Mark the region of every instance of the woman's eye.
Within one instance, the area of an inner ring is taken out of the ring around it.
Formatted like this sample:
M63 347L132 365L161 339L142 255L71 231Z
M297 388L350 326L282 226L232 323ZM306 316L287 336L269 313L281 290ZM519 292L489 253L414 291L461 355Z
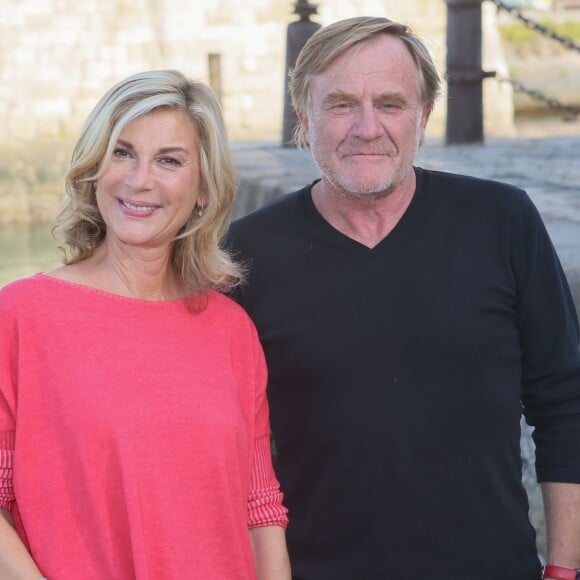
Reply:
M166 157L161 157L159 160L161 164L172 166L180 166L181 164L179 160L173 157L172 157L164 156Z
M130 155L129 151L123 148L119 147L118 147L113 150L113 156L116 158L120 158L120 159L129 157Z

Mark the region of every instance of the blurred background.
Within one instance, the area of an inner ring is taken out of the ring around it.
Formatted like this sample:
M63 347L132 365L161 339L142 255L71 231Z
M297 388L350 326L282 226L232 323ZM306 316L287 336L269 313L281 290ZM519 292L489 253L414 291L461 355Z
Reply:
M298 18L293 12L296 3L283 0L95 0L2 0L0 15L0 286L12 279L50 267L58 261L49 228L62 195L62 185L74 138L87 114L106 89L129 74L145 69L174 68L211 84L221 99L230 138L234 141L269 141L280 143L286 78L285 65L287 27ZM580 103L580 54L534 31L507 10L498 10L495 0L485 0L482 5L483 67L536 88L565 102ZM549 136L580 133L578 121L566 120L543 103L517 90L509 83L491 77L484 82L484 123L486 136ZM350 16L378 15L407 23L426 40L438 63L441 74L445 75L447 6L444 0L319 0L313 20L323 25ZM580 0L506 0L502 3L578 42L580 38ZM428 138L441 139L445 128L446 102L444 93L429 124Z

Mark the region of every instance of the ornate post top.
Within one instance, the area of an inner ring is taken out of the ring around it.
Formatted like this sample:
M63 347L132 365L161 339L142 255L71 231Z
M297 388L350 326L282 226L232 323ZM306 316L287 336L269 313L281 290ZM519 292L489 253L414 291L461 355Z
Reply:
M308 21L312 15L317 14L318 9L316 4L311 4L309 0L297 0L294 7L293 13L299 15L301 21Z

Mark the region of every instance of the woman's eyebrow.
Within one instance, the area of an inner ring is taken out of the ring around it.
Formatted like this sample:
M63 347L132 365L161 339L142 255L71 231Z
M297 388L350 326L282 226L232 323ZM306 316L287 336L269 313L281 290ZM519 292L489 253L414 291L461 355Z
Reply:
M117 139L115 146L121 146L125 148L133 150L134 149L131 143L122 139Z
M189 150L185 147L178 145L173 146L168 146L160 148L158 153L163 154L174 153L178 153L180 152L185 153L189 153ZM116 145L117 146L121 146L130 150L134 151L133 145L129 142L122 139L118 139Z

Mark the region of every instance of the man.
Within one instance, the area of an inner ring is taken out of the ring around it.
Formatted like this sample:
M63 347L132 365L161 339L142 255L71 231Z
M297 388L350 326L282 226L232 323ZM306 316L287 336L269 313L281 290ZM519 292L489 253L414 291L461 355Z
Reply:
M289 509L288 539L294 580L534 580L542 576L521 475L519 422L522 410L535 429L538 476L542 483L547 513L549 548L547 578L575 578L580 562L580 367L578 323L568 286L540 217L524 192L508 185L412 167L439 89L439 78L425 45L404 26L380 17L341 20L315 33L303 48L291 77L291 90L300 125L297 142L308 144L323 178L236 222L230 232L230 246L249 265L248 281L237 296L258 327L269 365L271 420L278 455L276 467Z

